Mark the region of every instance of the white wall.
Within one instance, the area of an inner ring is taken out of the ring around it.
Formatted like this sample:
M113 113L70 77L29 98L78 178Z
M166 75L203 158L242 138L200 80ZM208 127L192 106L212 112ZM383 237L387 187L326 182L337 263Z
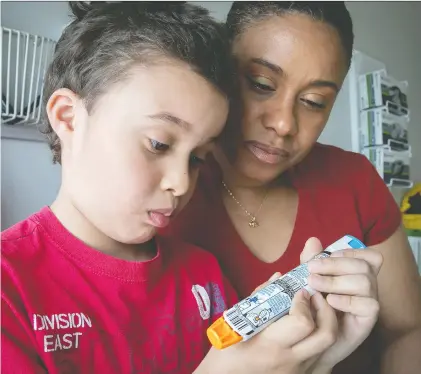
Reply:
M346 2L353 20L355 37L355 48L385 63L388 71L391 75L400 80L408 80L409 84L408 102L411 114L411 120L409 126L409 139L412 146L413 158L411 162L411 176L413 180L421 181L421 57L421 2Z
M56 40L60 37L62 30L70 20L69 16L70 12L67 1L2 1L1 5L2 15L2 26L28 32L34 34Z
M410 140L413 148L412 177L421 181L421 107L419 103L421 99L421 41L421 24L418 19L421 14L421 3L399 2L352 2L347 4L353 19L356 38L354 48L385 62L390 73L398 79L405 79L409 81L409 103L411 111ZM52 165L50 153L46 144L42 143L2 139L2 165L1 176L2 198L2 230L54 200L60 181L60 167ZM57 40L65 24L69 23L68 6L66 2L1 2L3 26L14 28L52 38ZM224 20L232 2L192 2L209 8L214 17L222 21ZM330 143L341 146L344 142L344 133L333 128L328 128Z
M210 12L211 15L216 19L220 21L225 21L227 15L230 9L233 2L231 1L213 1L205 2L201 1L195 2L197 1L193 1L190 3L197 5L207 8Z
M60 167L52 164L52 158L47 143L6 139L1 138L1 229L4 229L34 213L42 207L51 203L57 193L60 183ZM68 14L68 2L2 2L2 26L28 32L57 40L61 34L62 29L70 20Z
M46 143L28 141L12 140L6 140L2 139L1 160L2 175L1 182L2 191L1 202L1 209L2 229L8 227L32 213L38 211L42 206L50 204L57 193L60 183L60 167L52 165L51 158L51 153Z

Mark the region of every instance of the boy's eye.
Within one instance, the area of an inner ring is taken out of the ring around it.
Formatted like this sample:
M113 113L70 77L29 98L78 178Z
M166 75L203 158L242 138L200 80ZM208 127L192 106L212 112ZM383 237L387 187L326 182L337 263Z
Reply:
M160 152L165 151L169 149L169 145L162 143L153 139L149 139L150 143L153 150Z
M192 154L190 157L190 165L192 168L196 168L199 167L205 163L205 160L199 157Z

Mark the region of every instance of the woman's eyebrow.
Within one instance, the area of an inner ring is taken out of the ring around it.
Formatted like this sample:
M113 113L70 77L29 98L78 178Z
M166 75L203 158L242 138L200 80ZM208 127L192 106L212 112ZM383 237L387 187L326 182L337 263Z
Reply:
M258 64L267 68L268 68L278 75L284 74L284 73L283 69L279 66L273 63L261 58L252 58L251 61L253 63ZM340 90L338 86L335 82L321 79L322 80L316 80L312 81L309 85L309 87L328 87L334 89L336 93Z
M283 71L281 67L266 60L261 58L252 58L250 62L255 63L263 66L268 68L277 74L283 74Z
M313 80L309 85L309 87L328 87L334 89L337 93L340 90L338 86L335 82L326 80Z

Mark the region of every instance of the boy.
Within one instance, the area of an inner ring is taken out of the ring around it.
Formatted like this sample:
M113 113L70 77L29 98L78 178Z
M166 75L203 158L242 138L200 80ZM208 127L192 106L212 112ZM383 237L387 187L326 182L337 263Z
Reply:
M201 8L183 4L117 3L92 5L70 4L76 19L67 27L59 41L45 81L44 96L48 126L46 130L55 161L62 164L62 185L54 203L2 233L2 368L4 373L191 373L197 368L197 373L255 372L252 363L260 361L249 353L253 344L269 355L275 334L266 346L259 342L220 352L210 350L205 330L225 309L236 301L236 296L226 284L216 261L211 255L192 246L155 236L156 229L167 225L190 198L200 166L224 126L228 110L227 93L230 85L229 52L218 26ZM307 329L303 335L297 334L297 342L312 332ZM308 308L308 303L302 295L301 304ZM276 369L278 357L270 359ZM279 349L279 362L284 359Z
M58 43L54 58L46 78L44 95L50 141L55 161L62 163L62 185L54 203L3 233L3 343L7 360L2 364L5 372L35 373L45 368L48 372L72 373L193 372L209 349L205 329L236 297L225 285L217 263L210 255L191 246L153 237L157 228L165 226L188 201L200 166L226 121L228 106L225 85L229 83L228 52L217 24L200 8L185 5L124 4L94 4L70 4L77 19L67 27Z

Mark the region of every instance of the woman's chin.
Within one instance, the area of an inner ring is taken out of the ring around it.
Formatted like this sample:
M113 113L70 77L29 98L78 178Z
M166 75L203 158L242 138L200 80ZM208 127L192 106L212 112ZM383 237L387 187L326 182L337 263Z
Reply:
M287 163L269 164L260 161L255 159L251 159L249 155L243 155L239 154L239 156L236 161L234 165L236 171L243 176L248 179L253 181L257 184L268 184L276 179L285 172L288 168Z

